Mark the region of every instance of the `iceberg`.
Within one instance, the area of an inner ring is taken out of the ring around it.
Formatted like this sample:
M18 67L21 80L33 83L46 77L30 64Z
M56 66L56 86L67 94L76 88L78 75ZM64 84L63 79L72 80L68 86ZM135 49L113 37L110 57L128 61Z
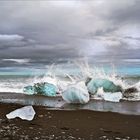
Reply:
M41 83L37 83L32 86L28 86L24 87L23 91L28 94L30 95L37 94L48 96L56 96L57 91L57 87L55 85L45 82Z
M75 84L73 84L68 86L66 90L64 90L63 94L62 92L62 97L66 102L76 104L77 102L77 104L81 103L79 104L84 104L88 102L89 100L89 94L84 82L79 82Z
M34 86L36 93L39 94L47 96L56 96L57 90L56 86L52 84L45 82L43 83L36 83Z
M103 99L106 101L115 102L119 102L122 98L123 96L121 92L110 93L106 92L105 94L104 92Z
M99 88L96 94L98 94L96 95L106 101L115 102L119 102L123 97L122 93L120 92L113 92L115 93L108 92L104 92L103 87L101 88Z
M28 93L30 95L32 95L36 93L34 86L27 86L23 88L23 92Z
M27 106L20 108L13 111L6 115L7 118L9 119L13 119L17 117L21 118L21 119L30 121L34 118L35 112L32 106Z
M40 79L36 79L40 82L36 82L32 85L25 86L23 89L23 92L30 95L36 94L48 96L56 96L56 95L58 92L58 81L55 76L47 75L49 76L44 76L44 77Z
M113 92L111 93L117 92L121 92L122 90L120 86L116 85L111 81L106 79L94 79L90 80L87 84L87 88L90 94L94 94L97 93L97 90L102 87L105 93L106 92Z

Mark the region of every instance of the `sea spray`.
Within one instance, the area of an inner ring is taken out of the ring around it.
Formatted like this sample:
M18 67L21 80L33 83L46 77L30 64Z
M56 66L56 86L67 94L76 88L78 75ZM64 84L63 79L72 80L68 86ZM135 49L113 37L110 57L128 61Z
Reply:
M57 91L59 94L60 97L64 91L71 85L73 85L81 81L88 83L91 79L95 80L98 79L102 79L111 81L116 86L120 86L122 90L123 96L124 94L124 92L129 88L134 87L136 88L138 92L127 94L127 97L123 97L123 99L128 100L140 100L140 84L139 82L134 84L131 84L134 82L129 83L129 81L127 84L127 80L116 72L116 70L114 67L110 67L110 72L107 72L105 68L97 67L91 67L87 62L83 62L79 63L77 62L75 63L70 65L72 70L76 68L76 75L74 72L73 74L69 73L69 69L68 68L66 72L62 71L62 72L58 74L58 68L56 71L56 66L54 65L48 66L44 75L36 76L30 76L23 78L18 78L10 80L8 78L7 82L4 78L5 82L1 81L0 86L0 91L14 92L18 92L23 93L23 87L28 86L28 85L32 86L37 83L40 83L47 82L56 86L57 87ZM63 70L62 69L62 67L58 67L60 68L59 71ZM96 98L95 96L92 98ZM79 70L78 68L79 66Z
M59 91L58 87L57 83L58 85L58 81L53 71L53 66L55 65L51 65L51 66L48 70L47 76L46 73L42 76L44 77L35 77L34 81L32 85L25 86L23 90L25 94L26 93L31 95L35 94L38 94L48 96L56 96L56 95Z

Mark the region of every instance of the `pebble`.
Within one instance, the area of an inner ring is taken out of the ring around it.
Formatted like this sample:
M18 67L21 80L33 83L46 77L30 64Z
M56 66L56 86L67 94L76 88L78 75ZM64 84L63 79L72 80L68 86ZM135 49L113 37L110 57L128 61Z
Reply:
M70 136L69 135L68 140L75 140L76 138L72 136Z
M39 118L42 118L44 116L42 115L38 115Z
M115 140L121 140L121 138L117 137L116 136Z
M60 133L64 134L67 133L63 131Z
M33 127L29 127L29 129L33 129Z

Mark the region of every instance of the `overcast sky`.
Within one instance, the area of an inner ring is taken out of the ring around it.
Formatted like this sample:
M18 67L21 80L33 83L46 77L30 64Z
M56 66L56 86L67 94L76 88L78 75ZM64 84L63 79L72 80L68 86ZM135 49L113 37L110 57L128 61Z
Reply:
M1 63L7 61L7 59L11 59L12 62L15 59L25 59L25 63L29 60L35 62L41 60L49 62L50 61L62 61L86 57L93 61L96 59L113 60L118 61L126 59L140 59L140 0L72 0L44 0L40 1L32 0L25 1L7 0L1 0L0 3L0 55ZM21 64L24 62L16 60Z

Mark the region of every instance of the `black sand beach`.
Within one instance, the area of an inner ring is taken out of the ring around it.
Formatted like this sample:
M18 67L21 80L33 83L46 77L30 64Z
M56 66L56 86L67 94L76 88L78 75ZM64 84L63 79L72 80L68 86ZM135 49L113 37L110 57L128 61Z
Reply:
M0 0L0 140L140 140L140 0ZM13 119L8 119L11 111ZM28 120L21 120L26 116ZM34 117L32 120L32 114Z
M14 110L23 106L25 105L23 105L12 103L2 103L1 101L0 106L0 140L98 140L102 139L107 140L120 140L118 139L125 140L139 140L140 138L140 115L125 115L117 113L109 112L104 112L84 110L61 110L57 109L49 108L46 106L41 106L33 105L33 109L34 108L36 113L35 118L31 121L24 121L18 118L13 119L9 121L6 117L6 114ZM25 96L23 95L19 95L23 97Z
M103 139L114 140L114 139L118 140L120 139L127 140L131 139L136 140L140 139L140 116L128 115L123 115L115 113L107 112L100 112L84 110L71 111L57 110L51 110L46 108L48 107L38 106L33 106L36 112L35 118L31 121L24 121L18 118L11 120L6 119L5 115L11 111L18 108L22 107L22 105L14 104L9 104L1 103L0 106L1 109L0 114L0 139L3 140L59 140L96 140Z

